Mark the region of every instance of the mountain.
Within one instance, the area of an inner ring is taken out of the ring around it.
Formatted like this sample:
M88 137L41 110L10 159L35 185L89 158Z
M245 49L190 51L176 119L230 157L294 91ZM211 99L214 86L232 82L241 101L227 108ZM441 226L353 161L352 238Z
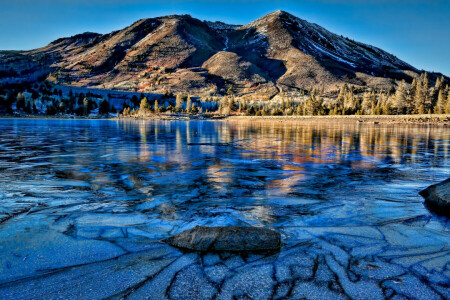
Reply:
M326 90L335 90L344 83L360 87L390 88L403 78L409 82L421 72L417 69L394 56L376 47L357 42L333 33L320 26L303 20L283 11L276 11L244 26L230 25L220 22L201 21L188 15L175 15L139 20L127 28L107 34L85 33L57 40L42 48L29 51L0 51L1 71L26 76L39 75L57 83L70 85L158 93L187 91L195 95L224 93L231 88L236 95L255 94L270 98L281 92L297 93L312 86L320 87ZM432 79L440 74L431 74Z

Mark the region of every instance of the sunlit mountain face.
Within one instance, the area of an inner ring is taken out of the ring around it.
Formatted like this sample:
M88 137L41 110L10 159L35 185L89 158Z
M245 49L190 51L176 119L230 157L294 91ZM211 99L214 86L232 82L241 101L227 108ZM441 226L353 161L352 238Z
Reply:
M374 46L360 43L331 32L322 27L282 11L276 11L244 26L230 25L219 22L200 21L188 15L174 15L140 20L125 28L108 34L85 33L57 40L44 47L30 51L0 51L0 71L6 72L8 81L44 78L59 84L161 94L171 91L175 93L188 91L195 95L225 94L231 85L236 96L251 95L270 99L284 92L297 93L313 87L326 91L336 90L345 83L358 88L390 89L403 79L409 83L422 72L393 55ZM430 80L434 81L443 74L429 73Z

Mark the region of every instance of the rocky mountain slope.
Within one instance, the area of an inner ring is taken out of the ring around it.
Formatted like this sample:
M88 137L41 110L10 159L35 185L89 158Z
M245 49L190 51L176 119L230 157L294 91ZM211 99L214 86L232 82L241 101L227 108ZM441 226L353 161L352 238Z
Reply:
M332 33L318 25L313 24L282 11L276 11L244 26L230 25L219 22L200 21L188 15L177 15L139 20L127 28L107 34L85 33L67 38L61 38L42 48L30 51L14 52L0 52L1 70L24 77L37 73L59 84L158 93L187 91L197 95L224 93L230 89L237 95L253 94L270 98L281 92L296 93L313 86L333 91L344 83L359 86L387 88L402 79L410 82L420 71L392 55L378 48L357 42Z

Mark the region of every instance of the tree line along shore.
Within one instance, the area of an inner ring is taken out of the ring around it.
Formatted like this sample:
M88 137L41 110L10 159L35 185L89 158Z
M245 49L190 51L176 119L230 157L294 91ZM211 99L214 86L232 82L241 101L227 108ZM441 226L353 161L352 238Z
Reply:
M138 117L147 118L178 115L187 116L199 115L207 118L233 116L342 116L385 115L389 116L404 115L439 115L450 114L450 97L449 86L446 82L444 77L438 78L431 88L427 73L423 73L420 77L415 78L410 84L404 81L400 82L396 88L382 89L355 87L344 84L337 91L325 92L321 88L313 87L301 91L301 96L292 97L288 92L282 92L273 99L262 99L252 95L234 95L231 85L225 95L209 95L198 97L191 96L188 91L175 94L169 91L165 94L158 97L151 96L147 94L131 94L120 99L112 99L111 95L99 95L89 91L85 93L79 92L74 93L68 86L65 92L47 81L37 83L0 85L0 115L28 116L32 115L47 116L72 116L85 117L101 116Z

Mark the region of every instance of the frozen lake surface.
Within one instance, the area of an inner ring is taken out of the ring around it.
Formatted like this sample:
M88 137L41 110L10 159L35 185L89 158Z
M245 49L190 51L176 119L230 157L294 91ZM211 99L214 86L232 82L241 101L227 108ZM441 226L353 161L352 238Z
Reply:
M450 177L450 130L444 126L299 123L244 121L221 122L47 120L0 120L0 299L52 298L207 299L349 299L441 299L450 298L450 219L432 214L425 208L418 192L429 185ZM280 253L269 255L208 254L184 253L158 241L197 225L213 226L242 225L272 228L282 233L284 245Z

